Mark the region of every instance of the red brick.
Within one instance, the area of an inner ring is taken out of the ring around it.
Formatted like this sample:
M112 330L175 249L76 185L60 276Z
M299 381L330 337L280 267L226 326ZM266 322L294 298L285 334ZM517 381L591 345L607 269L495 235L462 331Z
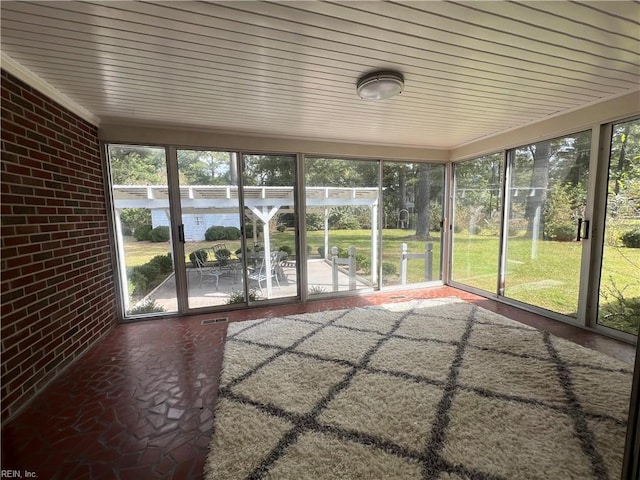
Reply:
M69 362L75 358L112 326L116 315L114 281L109 250L108 214L103 194L104 185L97 129L6 72L2 70L2 144L3 174L0 180L2 211L2 332L4 345L1 369L3 376L2 397L2 421L28 401Z

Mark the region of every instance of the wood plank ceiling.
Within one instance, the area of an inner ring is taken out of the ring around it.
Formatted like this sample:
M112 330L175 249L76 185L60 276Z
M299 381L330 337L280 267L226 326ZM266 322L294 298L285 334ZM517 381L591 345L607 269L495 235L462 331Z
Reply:
M106 122L176 125L242 133L379 144L450 148L505 130L640 88L640 3L633 1L593 2L279 2L1 2L3 52ZM358 77L377 69L396 69L404 74L406 86L402 95L380 102L362 101L354 92Z

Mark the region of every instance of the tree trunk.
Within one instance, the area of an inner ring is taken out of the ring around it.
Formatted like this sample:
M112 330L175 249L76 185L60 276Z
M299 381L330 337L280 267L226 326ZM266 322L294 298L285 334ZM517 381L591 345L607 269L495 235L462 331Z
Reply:
M420 164L418 167L418 179L415 203L417 213L416 230L416 236L420 238L427 239L429 238L430 226L429 203L430 205L430 164Z
M407 210L406 189L406 172L404 164L399 164L399 174L398 183L399 187L398 192L398 213L399 223L401 228L409 228L409 215Z
M620 182L623 174L626 167L626 146L630 128L628 124L623 133L620 151L618 161L617 170L615 174L614 193L618 195L621 187Z
M539 223L538 228L539 236L544 230L544 218L542 210L546 199L546 190L548 186L549 174L549 162L550 142L543 142L535 145L534 157L530 185L531 190L527 199L525 212L525 216L528 220L527 229L527 234L532 235L534 231L534 223L536 216L538 212Z

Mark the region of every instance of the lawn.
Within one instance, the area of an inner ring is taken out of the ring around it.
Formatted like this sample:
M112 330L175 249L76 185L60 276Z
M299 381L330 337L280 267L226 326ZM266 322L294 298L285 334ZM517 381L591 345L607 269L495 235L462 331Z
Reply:
M517 300L575 317L578 306L578 295L582 248L582 244L577 242L540 241L537 245L537 251L532 259L532 241L525 238L510 238L508 243L505 282L505 296ZM617 247L605 247L601 286L601 312L606 311L599 320L602 324L636 334L638 329L637 306L635 313L619 314L620 309L629 307L620 303L611 293L624 289L624 298L638 303L640 296L640 280L635 265L640 264L640 249ZM456 234L454 240L452 280L495 293L497 282L496 275L499 251L499 239L491 236ZM614 308L614 315L609 311Z
M533 260L531 240L524 238L510 238L508 246L505 296L517 300L571 316L576 316L582 245L576 242L539 241ZM613 293L624 290L623 295L625 299L640 299L640 280L634 265L640 264L640 250L620 247L607 247L605 251L602 284L601 308L617 308L613 314L607 310L607 316L601 315L601 323L633 333L637 333L637 318L623 319L618 312L621 308L629 308L614 297ZM497 237L459 233L454 236L452 279L456 281L491 292L496 292L499 242ZM391 229L382 231L382 262L396 265L396 275L384 276L383 286L399 283L401 243L407 243L409 252L415 253L424 252L425 242L410 236L411 231ZM125 241L125 259L128 267L144 264L156 255L166 255L169 250L169 243L138 242L128 237ZM346 248L352 245L359 251L370 257L371 251L371 230L336 230L329 232L329 245ZM408 260L408 283L424 282L424 260ZM306 232L311 258L319 258L318 247L324 247L324 231L310 231ZM225 243L232 252L240 247L240 241L208 242L187 242L185 249L187 255L198 248L206 248L218 243ZM286 245L294 249L295 241L293 231L272 233L272 245L277 248ZM440 239L438 233L433 233L433 262L432 279L440 279Z

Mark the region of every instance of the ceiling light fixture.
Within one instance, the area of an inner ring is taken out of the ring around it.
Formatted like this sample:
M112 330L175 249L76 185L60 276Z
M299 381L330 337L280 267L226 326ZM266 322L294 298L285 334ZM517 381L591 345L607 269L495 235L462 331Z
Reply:
M404 87L404 76L398 72L390 71L377 71L365 75L358 80L357 85L357 92L361 99L368 100L382 100L390 98L401 93Z

